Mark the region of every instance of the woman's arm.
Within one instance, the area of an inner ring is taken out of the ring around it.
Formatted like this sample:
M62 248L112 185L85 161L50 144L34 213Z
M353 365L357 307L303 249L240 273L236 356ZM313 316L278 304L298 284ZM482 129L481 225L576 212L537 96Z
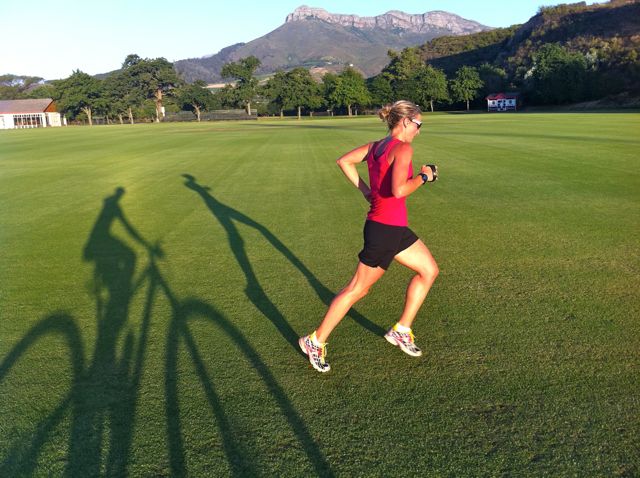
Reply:
M347 153L338 159L337 162L342 171L352 184L360 190L367 200L369 200L370 190L369 186L360 178L357 170L356 165L364 160L371 146L370 142Z
M407 173L411 160L413 152L412 147L406 143L401 143L392 150L393 159L392 182L392 193L394 197L399 198L408 196L421 186L423 182L421 175L407 179ZM430 181L433 176L431 169L423 165L420 172L428 175Z

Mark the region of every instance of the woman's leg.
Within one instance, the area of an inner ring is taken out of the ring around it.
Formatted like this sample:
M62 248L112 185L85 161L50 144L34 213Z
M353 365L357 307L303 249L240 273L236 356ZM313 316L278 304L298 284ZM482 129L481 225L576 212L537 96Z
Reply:
M398 322L403 326L410 328L420 307L424 301L429 291L439 272L438 266L430 252L422 241L418 240L409 247L397 254L394 258L397 262L417 273L411 280L407 288L405 304L403 312Z
M331 303L327 312L316 332L316 339L321 343L325 343L332 331L347 313L353 305L367 294L371 286L384 274L385 270L380 267L371 267L359 262L355 274L347 286L341 291L336 296Z

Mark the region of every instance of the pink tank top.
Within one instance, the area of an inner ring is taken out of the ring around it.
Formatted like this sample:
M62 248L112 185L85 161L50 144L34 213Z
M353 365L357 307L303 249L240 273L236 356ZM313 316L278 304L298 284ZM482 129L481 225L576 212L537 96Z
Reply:
M366 157L369 173L371 196L371 204L367 219L384 224L395 226L408 226L406 203L406 197L395 198L392 193L392 164L388 163L389 152L402 141L393 137L383 146L385 139L375 142ZM411 179L413 175L413 167L410 161L406 179Z

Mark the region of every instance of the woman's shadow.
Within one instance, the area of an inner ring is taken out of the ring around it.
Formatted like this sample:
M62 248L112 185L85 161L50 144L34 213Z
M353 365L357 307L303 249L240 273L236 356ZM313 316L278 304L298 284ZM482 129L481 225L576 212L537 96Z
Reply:
M328 306L335 294L317 279L314 275L291 250L282 243L269 229L235 209L222 203L212 196L209 187L198 184L195 177L189 174L181 175L186 179L185 186L199 194L210 211L225 229L231 249L246 278L247 284L245 291L247 296L258 309L273 323L281 334L294 348L298 349L298 335L291 327L282 314L269 298L260 284L247 255L243 239L237 227L236 222L249 226L260 232L269 243L303 274L320 299ZM352 308L347 314L359 324L376 335L383 337L385 330L362 315Z

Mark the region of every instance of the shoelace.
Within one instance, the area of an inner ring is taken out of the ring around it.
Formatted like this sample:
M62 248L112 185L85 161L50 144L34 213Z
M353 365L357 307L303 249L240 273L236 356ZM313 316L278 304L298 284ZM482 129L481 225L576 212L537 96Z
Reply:
M408 332L398 332L396 329L396 332L400 337L403 342L407 343L407 342L412 345L416 342L416 337L417 336L413 335L413 329ZM409 338L409 340L406 339L407 335Z
M315 345L311 339L309 339L309 341L313 349L320 352L320 358L322 363L325 363L325 359L326 353L327 344L321 345L319 346Z
M324 363L325 363L326 349L327 345L325 343L323 346L319 347L319 348L321 352L321 362Z
M401 332L395 331L402 337L400 338L404 338L406 336L410 337L409 338L409 343L412 344L415 342L415 336L412 331L406 332Z

